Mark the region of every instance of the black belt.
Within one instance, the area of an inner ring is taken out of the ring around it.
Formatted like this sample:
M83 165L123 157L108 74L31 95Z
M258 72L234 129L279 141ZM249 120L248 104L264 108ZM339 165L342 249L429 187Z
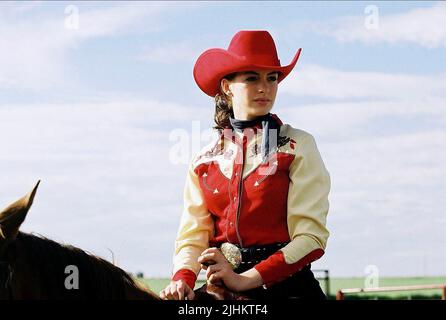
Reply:
M267 259L271 255L281 248L287 245L290 242L279 242L281 243L276 243L247 247L242 248L238 245L232 245L236 247L241 254L241 259L240 266L244 265L245 266L257 264L261 261ZM239 269L241 268L236 268Z
M264 245L254 246L243 248L239 248L241 252L242 256L242 260L241 264L256 264L263 260L267 259L271 255L288 244L290 242L282 242L280 243L276 243Z

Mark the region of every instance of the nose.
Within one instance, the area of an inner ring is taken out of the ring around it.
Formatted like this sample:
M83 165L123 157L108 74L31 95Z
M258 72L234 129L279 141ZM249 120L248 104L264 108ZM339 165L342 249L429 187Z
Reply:
M264 80L260 81L260 82L258 86L258 92L261 93L265 93L269 91L269 85L267 80Z

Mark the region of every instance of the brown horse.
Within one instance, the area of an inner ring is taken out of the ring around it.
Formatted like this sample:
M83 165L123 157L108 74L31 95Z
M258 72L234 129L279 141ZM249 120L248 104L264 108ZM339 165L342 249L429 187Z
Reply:
M78 248L60 244L48 239L18 231L31 206L39 184L38 182L33 191L0 212L0 299L130 299L159 300L158 296L149 290L144 288L135 282L126 272L101 258L89 254Z
M160 300L159 296L135 282L129 274L105 260L72 246L63 245L46 238L18 231L33 202L40 180L32 191L0 212L0 300L9 299L115 299L148 300ZM212 285L205 285L195 291L197 300L236 300L243 299L242 295L235 294L223 287Z

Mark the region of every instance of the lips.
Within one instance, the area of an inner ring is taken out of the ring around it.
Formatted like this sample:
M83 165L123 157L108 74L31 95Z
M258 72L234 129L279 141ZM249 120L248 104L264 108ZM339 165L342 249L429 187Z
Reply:
M271 100L267 99L261 98L259 99L254 99L254 101L261 102L268 102Z

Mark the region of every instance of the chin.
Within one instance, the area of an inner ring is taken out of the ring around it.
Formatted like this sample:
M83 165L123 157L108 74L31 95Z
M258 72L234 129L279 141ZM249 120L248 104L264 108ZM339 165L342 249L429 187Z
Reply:
M251 106L253 107L249 108L249 117L252 118L260 116L262 116L268 113L272 110L272 106L266 106L262 107L256 106Z
M260 116L263 115L264 115L268 113L272 110L272 107L266 107L262 108L257 108L256 111L256 115Z

